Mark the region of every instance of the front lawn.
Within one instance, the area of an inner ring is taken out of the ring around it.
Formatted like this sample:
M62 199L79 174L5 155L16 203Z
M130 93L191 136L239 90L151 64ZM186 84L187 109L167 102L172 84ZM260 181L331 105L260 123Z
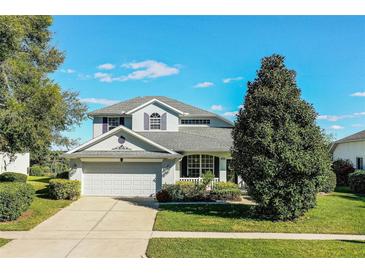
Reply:
M288 222L274 222L265 220L256 219L250 216L251 205L233 204L193 205L161 205L154 226L154 230L169 231L204 231L227 232L276 232L299 233L324 233L347 234L365 234L365 196L348 193L345 188L331 194L318 197L317 207L311 210L296 221Z
M152 238L149 242L146 254L148 257L157 258L342 258L365 258L365 242L361 241L308 240L275 240L241 239L205 239L179 238Z
M29 209L20 216L18 220L7 222L0 222L0 231L20 231L29 230L50 217L63 208L69 205L73 201L63 200L54 200L47 198L45 191L47 185L50 178L48 177L42 177L28 176L28 183L32 184L36 191L36 196L34 200Z
M0 238L0 247L4 245L10 241L12 240L4 239Z

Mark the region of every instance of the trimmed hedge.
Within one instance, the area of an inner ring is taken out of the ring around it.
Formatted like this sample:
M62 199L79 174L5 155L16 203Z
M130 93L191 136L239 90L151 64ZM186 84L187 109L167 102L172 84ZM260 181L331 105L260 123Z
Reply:
M12 182L8 183L0 183L0 221L9 221L16 220L24 212L28 209L32 202L35 193L34 189L30 184L26 184L22 182Z
M205 191L205 187L200 185L186 183L178 184L172 184L174 185L167 184L163 185L162 190L156 193L156 199L160 202L165 202L172 201L176 202L187 201L210 201L209 193Z
M361 170L359 170L349 175L349 186L352 192L359 194L365 194L365 171Z
M215 200L241 200L241 192L237 184L230 182L217 182L219 183L215 183L213 188L211 192L211 197Z
M80 181L76 180L56 179L51 179L47 188L49 196L54 199L59 200L63 199L64 200L76 200L80 197L81 193L81 185Z
M17 182L26 183L27 179L27 175L25 174L13 172L3 172L5 173L0 174L0 182Z
M30 175L35 176L47 176L51 175L51 169L47 166L34 165L32 166L31 166L29 171Z

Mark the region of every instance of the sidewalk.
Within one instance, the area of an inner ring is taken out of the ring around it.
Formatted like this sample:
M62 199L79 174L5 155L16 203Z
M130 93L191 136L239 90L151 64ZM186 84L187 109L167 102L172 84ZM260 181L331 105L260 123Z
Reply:
M319 234L297 233L262 233L258 232L238 233L214 232L188 232L166 231L153 231L148 233L145 233L144 238L217 238L249 239L264 239L309 240L354 240L365 241L365 235L339 234ZM30 231L0 231L0 238L11 239L51 238L55 235L49 235L44 232L35 234ZM71 238L75 236L74 232L66 238ZM110 233L110 231L104 231L100 233L106 234ZM108 238L120 238L114 235ZM39 234L43 234L41 238ZM134 234L138 233L136 230Z

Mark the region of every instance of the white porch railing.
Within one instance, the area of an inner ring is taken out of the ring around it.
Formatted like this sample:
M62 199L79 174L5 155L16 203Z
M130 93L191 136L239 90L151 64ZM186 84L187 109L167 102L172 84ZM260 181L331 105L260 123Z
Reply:
M179 181L188 181L196 183L200 183L202 180L202 178L200 177L196 178L180 178ZM219 178L215 178L214 177L213 182L218 182L220 181Z

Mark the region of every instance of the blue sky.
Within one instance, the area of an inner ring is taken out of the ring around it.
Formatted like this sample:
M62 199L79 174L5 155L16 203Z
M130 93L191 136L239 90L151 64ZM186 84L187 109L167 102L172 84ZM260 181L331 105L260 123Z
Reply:
M302 16L183 16L55 16L53 27L55 45L66 53L66 61L52 77L65 89L79 91L81 99L87 103L90 110L100 108L108 104L137 96L150 95L165 95L223 115L227 118L234 119L234 114L243 102L247 82L254 79L262 57L276 53L286 56L286 63L288 67L297 71L297 79L303 98L312 103L319 114L318 124L337 138L365 129L365 17L335 16L328 17ZM80 138L82 143L92 137L91 120L87 120L81 126L66 134L73 138Z

